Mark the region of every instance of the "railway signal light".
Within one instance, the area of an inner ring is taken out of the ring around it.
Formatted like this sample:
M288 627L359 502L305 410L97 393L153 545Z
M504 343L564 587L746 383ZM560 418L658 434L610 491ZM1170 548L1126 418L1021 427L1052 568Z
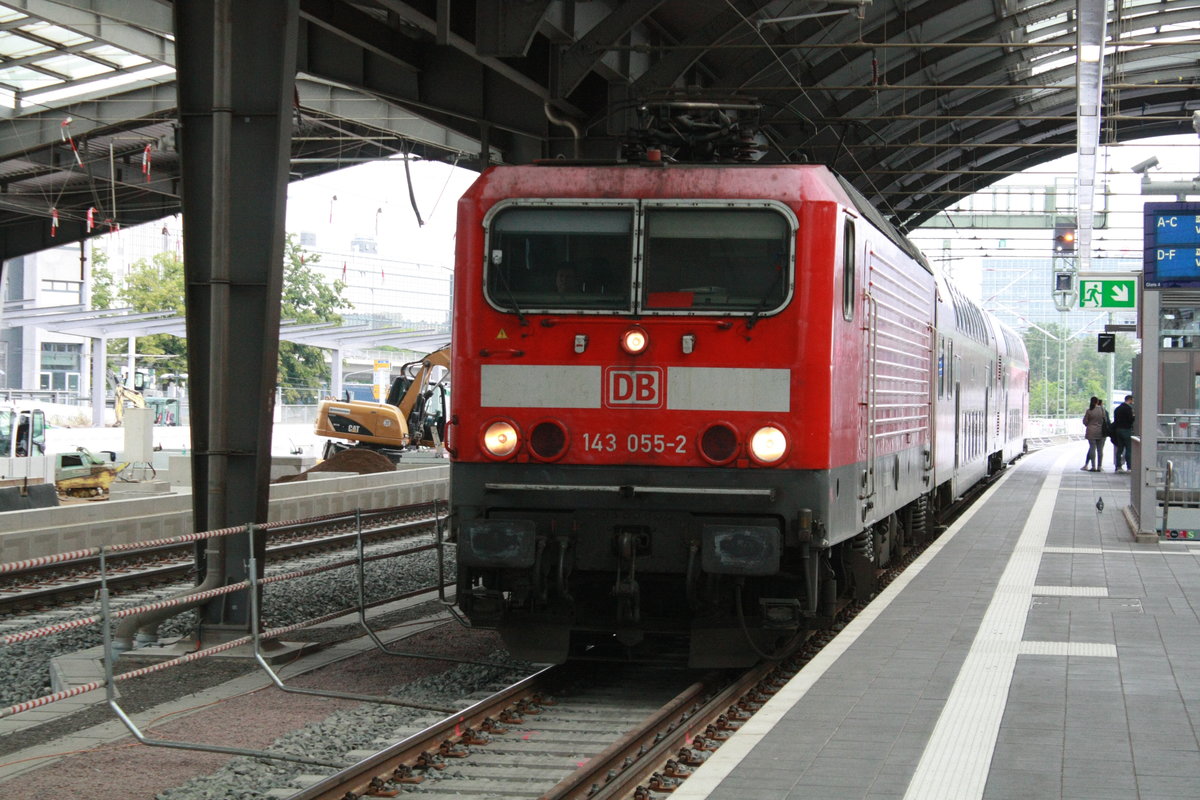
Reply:
M1059 292L1065 292L1069 293L1074 291L1074 274L1070 272L1056 272L1054 276L1054 291Z
M1056 225L1054 233L1054 253L1071 253L1075 252L1076 233L1074 226L1062 225Z
M1097 343L1097 352L1106 353L1115 353L1115 334L1111 333L1099 333Z

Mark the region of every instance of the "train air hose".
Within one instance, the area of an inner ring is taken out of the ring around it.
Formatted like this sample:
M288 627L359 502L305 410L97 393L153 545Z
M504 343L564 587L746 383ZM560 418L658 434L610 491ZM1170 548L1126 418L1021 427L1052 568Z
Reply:
M737 617L743 633L750 648L762 659L770 661L779 661L785 659L804 634L803 630L799 632L778 649L775 654L769 654L763 651L753 639L746 623L743 609L742 594L744 586L744 581L740 577L737 582L737 588L735 594L735 600Z

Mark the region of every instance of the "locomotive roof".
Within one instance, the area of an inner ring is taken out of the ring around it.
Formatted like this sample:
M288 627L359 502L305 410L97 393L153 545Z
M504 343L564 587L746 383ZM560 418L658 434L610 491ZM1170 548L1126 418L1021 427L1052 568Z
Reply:
M923 266L928 271L933 272L932 266L916 245L898 230L873 206L866 199L846 178L839 174L833 173L860 213L912 258Z

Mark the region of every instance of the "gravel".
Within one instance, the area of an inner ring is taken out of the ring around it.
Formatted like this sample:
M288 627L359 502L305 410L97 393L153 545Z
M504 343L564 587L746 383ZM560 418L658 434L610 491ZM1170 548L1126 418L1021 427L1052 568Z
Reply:
M88 800L192 800L200 798L240 799L278 797L272 790L297 791L296 776L331 774L329 767L139 745L127 738L89 750L64 754L42 768L14 777L0 787L0 797L74 797L86 785ZM401 707L292 694L269 687L143 724L146 734L158 739L215 743L239 748L286 752L349 764L346 754L355 749L380 749L379 737L402 737L441 717L436 713ZM516 664L511 669L392 657L368 652L292 679L290 685L375 695L393 695L429 705L455 707L476 693L492 691L529 672L528 665ZM405 638L403 647L417 652L505 662L496 637L490 632L472 631L453 624ZM175 684L173 698L193 691L187 684Z
M352 750L379 750L387 743L399 740L442 718L429 712L398 706L364 704L354 708L337 712L320 721L289 733L275 740L268 749L316 759L351 764L355 759L346 756ZM157 800L255 800L266 797L271 790L286 787L298 789L294 780L300 775L330 775L333 769L281 761L236 757L218 770L156 795ZM470 695L511 683L526 673L515 666L507 669L474 665L461 665L444 673L428 677L396 688L389 695L427 705L444 705L449 708L462 706ZM435 780L450 776L433 770L426 780ZM491 653L494 658L504 657L502 653Z

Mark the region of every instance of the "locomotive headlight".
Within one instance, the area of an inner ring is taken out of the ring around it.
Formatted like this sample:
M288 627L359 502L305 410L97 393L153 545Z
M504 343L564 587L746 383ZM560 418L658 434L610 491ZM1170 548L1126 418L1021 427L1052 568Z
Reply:
M502 459L509 457L516 451L520 441L518 430L514 424L502 419L494 421L487 425L482 434L482 444L485 451L493 458Z
M637 355L643 352L646 348L648 344L648 335L645 330L640 327L634 326L629 329L622 334L620 342L623 349L630 355Z
M787 437L781 429L772 425L767 425L756 430L750 439L750 453L755 460L766 465L775 463L782 459L787 452L788 444Z

